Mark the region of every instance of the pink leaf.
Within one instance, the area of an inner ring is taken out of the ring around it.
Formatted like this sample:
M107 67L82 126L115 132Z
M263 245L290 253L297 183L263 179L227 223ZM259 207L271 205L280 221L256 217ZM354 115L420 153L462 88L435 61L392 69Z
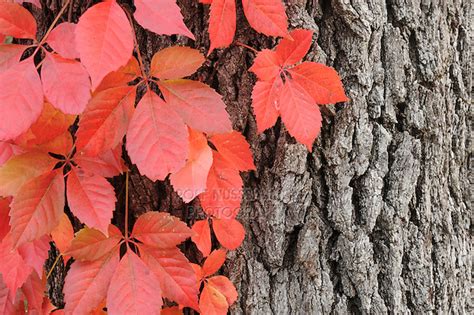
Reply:
M76 48L76 43L75 34L76 24L67 22L65 22L58 25L52 30L47 39L47 43L50 45L52 49L63 57L70 59L74 59L79 58L79 53Z

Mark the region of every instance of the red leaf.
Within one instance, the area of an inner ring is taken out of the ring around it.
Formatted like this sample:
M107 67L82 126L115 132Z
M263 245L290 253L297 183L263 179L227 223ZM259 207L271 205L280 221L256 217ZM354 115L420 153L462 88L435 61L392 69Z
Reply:
M281 0L242 0L242 3L245 15L250 25L257 31L266 35L273 36L280 36L284 37L288 35L287 29L288 25L287 17L285 12L285 8Z
M132 55L134 44L133 39L132 30L126 15L118 4L114 0L104 2L97 4L90 8L82 15L76 28L76 48L80 55L81 60L91 76L93 90L101 81L109 72L114 71L128 62Z
M238 170L229 166L227 162L223 158L221 154L217 152L213 152L213 158L214 162L209 173L207 181L207 190L199 196L201 203L201 205L207 214L215 217L232 219L237 215L240 210L240 205L242 197L242 189L243 183Z
M66 277L64 286L65 306L65 312L68 314L87 314L98 307L106 297L110 282L119 264L119 258L118 251L105 259L92 262L83 262L77 261L72 264L71 268L68 272Z
M204 63L205 59L203 55L197 50L189 47L173 46L161 50L154 55L152 59L151 66L150 75L157 77L162 80L171 79L177 79L189 76L196 72L197 69Z
M117 147L122 141L134 112L134 108L136 92L136 88L128 86L122 86L115 88L107 89L94 95L81 117L78 130L76 134L76 146L78 151L90 156L94 156Z
M175 217L163 212L147 212L139 217L136 222L133 229L132 235L143 243L152 247L161 248L173 248L188 238L192 236L192 232L184 222Z
M99 260L112 251L116 247L120 240L120 236L118 235L108 237L98 230L85 227L79 231L74 239L72 240L71 245L66 252L66 254L71 256L80 261L94 261Z
M149 91L144 96L137 106L135 113L130 123L127 135L127 150L132 162L136 164L141 173L153 180L164 180L169 173L176 172L184 166L188 151L187 141L188 137L188 132L181 118L159 97L153 92Z
M282 119L289 132L297 141L306 145L309 151L312 151L312 144L320 132L322 120L319 109L312 98L301 85L289 79L284 85L280 97L280 102L281 106L280 111Z
M31 242L26 243L18 247L18 251L23 258L26 264L32 267L39 275L43 275L43 267L45 262L48 257L48 252L50 248L49 243L51 239L48 235L45 235L40 238Z
M74 160L79 166L87 171L100 176L105 177L112 177L117 176L124 172L127 168L125 167L124 162L121 157L122 153L122 144L120 143L116 148L104 152L95 157L89 157L81 154L76 158Z
M39 116L43 107L43 93L40 79L33 62L32 57L11 67L6 71L0 73L0 107L0 140L7 140L15 138L28 129ZM15 103L15 107L10 105Z
M29 11L21 6L17 4L8 3L0 2L0 34L11 36L18 38L23 38L34 39L36 35L37 29L36 21Z
M195 38L183 22L183 17L178 6L174 0L162 0L158 1L150 0L135 0L136 11L135 11L134 16L138 23L145 28L155 33L159 34L170 35L177 34L184 35L194 40Z
M74 237L74 230L72 225L67 215L63 213L59 224L51 233L52 238L61 254L64 254L69 248ZM64 260L67 261L69 257L64 256Z
M219 250L214 250L207 258L204 263L202 270L203 277L207 277L215 273L221 268L225 261L227 252L225 249L217 249Z
M113 186L103 177L91 173L87 173L79 169L73 169L70 173L67 180L67 197L69 206L73 214L88 226L99 230L106 233L115 208L116 199Z
M54 171L46 173L27 182L20 188L11 205L10 221L12 238L15 247L39 238L46 234L48 234L59 224L65 203L64 192L64 180L61 168Z
M20 59L24 52L27 46L23 45L9 44L0 44L0 73L7 70L11 67L19 63ZM0 37L0 43L2 42Z
M159 280L163 297L167 298L176 302L180 305L190 307L199 311L197 298L199 291L198 283L193 269L188 260L178 249L155 249L144 245L140 245L140 254L144 262L155 274Z
M181 79L183 80L169 80L159 82L159 86L167 102L182 118L187 125L194 129L211 134L218 133L228 132L232 130L232 126L224 103L221 96L214 90L205 84L200 82Z
M22 287L22 291L25 296L27 302L28 308L28 313L37 314L41 314L43 307L43 299L44 293L46 289L44 284L36 272L32 272L25 283L24 283Z
M316 104L331 104L339 102L345 102L349 100L346 95L340 78L336 71L332 68L319 63L305 62L293 68L289 71L293 79L293 81L297 83L307 91L312 97Z
M215 146L222 157L227 161L229 165L240 171L256 170L256 168L253 162L252 151L251 153L249 145L243 135L236 131L232 131L231 133L221 134L215 135L211 137L211 143Z
M274 80L279 74L281 70L281 61L279 55L274 51L268 49L264 49L258 53L254 60L253 65L248 70L255 73L259 80L267 81Z
M10 200L6 198L0 198L0 243L8 233L10 231L9 220L9 213L10 209L9 204L10 204Z
M47 42L52 49L59 54L64 58L73 59L79 58L79 54L76 48L76 41L75 36L76 24L67 22L65 22L58 25L52 30L47 39Z
M21 287L25 282L33 270L29 265L27 265L22 257L16 249L13 249L13 244L12 239L9 235L2 240L0 244L0 256L2 259L0 265L0 276L2 276L5 284L9 289L14 296L17 289Z
M206 187L206 183L209 171L212 164L212 150L208 145L206 137L201 133L189 129L189 155L185 166L177 172L169 177L174 189L183 200L183 201L187 203L194 199L196 196L205 191Z
M230 250L233 250L239 247L242 243L245 237L245 230L241 223L234 219L230 220L222 219L223 220L214 218L213 221L213 229L216 236L221 245Z
M210 254L212 246L211 239L210 227L207 219L205 220L196 221L192 227L192 230L196 233L192 236L192 240L196 245L205 258Z
M6 284L5 285L1 272L0 275L0 314L14 314L15 310L14 311L13 299L13 295L10 291Z
M209 22L209 35L211 44L209 50L209 54L216 48L228 47L232 43L236 28L236 9L235 0L214 0L211 5L211 8Z
M256 119L258 132L262 132L269 128L274 126L279 116L280 100L280 95L283 85L283 80L278 76L274 81L257 81L252 92L252 105Z
M159 314L163 303L162 300L159 281L156 276L134 252L128 250L120 262L114 274L107 293L107 309L109 314Z
M162 309L160 315L183 315L183 311L177 306L172 306L174 307L170 307L164 308Z
M0 168L0 196L15 196L20 188L31 179L40 175L52 169L55 165L56 161L50 157L47 153L35 151L31 151L11 158Z
M83 112L90 98L90 89L91 89L89 76L83 66L75 60L65 59L58 55L50 54L47 53L41 70L41 74L43 85L43 90L46 98L50 101L52 105L59 109L66 114L79 114Z
M284 66L292 65L298 62L303 58L304 58L311 46L312 42L312 38L313 32L309 30L299 29L295 29L290 34L292 40L287 38L281 40L276 49L276 53L279 57L281 61L281 65Z
M206 283L205 284L200 297L199 306L202 314L211 315L226 315L228 312L228 308L229 306L227 302L226 297L218 290L214 287Z

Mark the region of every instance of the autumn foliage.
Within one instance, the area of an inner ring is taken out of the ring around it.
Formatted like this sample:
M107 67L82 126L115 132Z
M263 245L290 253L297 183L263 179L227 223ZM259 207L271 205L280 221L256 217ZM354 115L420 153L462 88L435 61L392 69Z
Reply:
M232 124L221 96L210 86L198 80L189 79L206 61L200 50L179 46L168 47L155 53L149 66L145 67L136 39L133 22L158 35L182 35L194 40L194 34L186 27L178 5L172 0L135 0L133 12L113 0L105 0L88 8L76 24L63 20L68 1L43 37L38 38L35 18L26 8L32 5L41 6L39 1L0 0L0 77L0 314L47 314L53 313L79 314L99 313L124 314L181 314L185 306L203 314L225 314L237 298L237 290L229 279L217 273L225 262L227 251L240 247L245 237L244 227L237 219L241 204L243 183L240 172L256 171L249 144L240 132L232 130ZM321 116L318 105L347 101L340 79L335 70L322 64L302 61L313 43L313 32L300 29L289 31L284 4L279 0L241 0L247 21L256 31L269 36L283 37L275 49L258 51L251 69L257 79L251 98L259 133L272 127L280 116L290 135L310 150L321 129ZM154 181L168 180L185 203L198 199L206 219L195 221L191 226L165 212L148 211L129 226L129 205L125 204L124 230L112 224L117 201L116 192L110 181L115 176L125 177L125 194L128 201L128 169L135 166L141 174ZM208 53L232 44L236 27L236 0L204 0L210 5ZM61 255L57 257L70 265L64 284L65 309L57 310L45 294L46 283L52 271L43 268L52 244ZM202 259L189 262L180 245L190 239L194 243Z

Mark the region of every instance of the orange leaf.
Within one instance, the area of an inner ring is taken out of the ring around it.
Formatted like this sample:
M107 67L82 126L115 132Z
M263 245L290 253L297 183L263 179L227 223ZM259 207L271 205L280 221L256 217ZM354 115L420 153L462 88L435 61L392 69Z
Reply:
M229 166L220 153L213 151L213 165L209 173L207 181L207 190L199 196L201 203L201 205L207 214L215 217L232 219L237 215L240 210L240 205L242 197L242 189L243 183L238 170Z
M255 170L256 168L253 162L252 151L251 153L249 145L246 140L242 134L236 131L233 131L229 133L215 135L210 138L212 143L217 149L221 156L227 161L229 165L240 171L244 171Z
M77 261L73 263L65 279L64 289L65 303L65 314L87 314L97 308L106 297L110 282L119 264L119 256L118 251L105 259L92 262L85 262Z
M59 224L51 233L52 238L61 254L64 254L69 248L74 237L74 230L72 225L67 215L63 213ZM64 260L67 261L69 257L64 257Z
M0 40L0 73L19 63L20 59L24 52L27 47L27 46L23 45L9 44L1 44L1 37Z
M183 311L177 306L175 306L171 307L163 308L160 315L183 315Z
M78 151L90 156L96 156L106 151L113 149L122 141L134 112L134 108L136 92L136 87L122 86L115 88L111 88L98 93L90 101L79 122L79 127L76 134L76 146Z
M161 248L173 248L188 238L192 236L192 232L184 222L175 217L163 212L147 212L139 217L136 222L133 229L132 235L145 244L152 247Z
M256 57L253 62L253 65L248 70L255 73L259 80L267 81L274 80L279 74L281 70L281 63L279 55L274 51L268 49L264 49L258 53Z
M176 172L184 166L188 153L188 132L181 118L157 95L153 92L149 91L143 97L137 107L134 115L130 123L127 135L127 150L132 162L136 164L141 173L153 180L164 180L169 173Z
M226 297L226 300L229 306L231 305L237 300L238 294L236 289L232 282L226 277L224 276L215 276L208 279L207 280L207 284L210 286L214 287L216 289Z
M205 283L200 297L199 306L202 314L211 315L225 315L228 313L228 309L229 305L228 305L226 297L216 288L212 286L207 283Z
M8 35L13 37L20 38L34 39L36 37L37 27L36 22L34 18L28 10L17 4L0 2L0 34Z
M242 0L242 3L245 15L250 25L257 31L269 36L280 36L284 37L289 35L287 30L288 23L284 5L280 0Z
M281 108L280 109L282 120L291 135L299 142L305 144L309 151L312 151L312 144L320 132L322 120L320 111L312 98L302 86L291 80L287 80L284 85L281 92L280 99Z
M129 61L132 55L134 44L133 39L132 30L126 15L116 1L112 0L97 4L90 8L82 15L76 28L76 48L80 55L81 60L91 76L93 89L95 89L106 75L110 72L118 69Z
M214 90L204 83L190 80L180 79L182 80L172 80L160 81L158 84L167 102L181 117L186 124L192 128L200 131L212 134L217 133L230 132L232 128L228 113L226 111L226 106L222 100L222 97Z
M162 0L158 1L150 0L135 0L135 5L136 9L134 16L138 23L145 28L155 33L159 34L170 35L177 34L184 35L194 40L195 38L183 22L183 17L178 6L174 0Z
M331 104L339 102L345 102L349 100L346 95L340 78L336 71L332 68L322 64L310 62L305 62L289 70L294 82L298 83L302 87L311 95L316 104Z
M159 281L156 276L134 252L128 250L120 262L114 274L107 293L107 307L108 313L121 315L132 314L159 314L163 303L162 300Z
M121 67L117 70L110 73L106 75L97 88L95 88L94 93L95 95L99 92L107 89L114 88L121 86L126 86L130 82L134 80L138 77L141 76L141 72L139 64L136 58L132 56L127 64Z
M72 241L70 247L66 250L65 254L73 257L79 261L94 261L99 260L109 253L114 249L121 239L120 236L114 236L108 237L98 230L85 227L78 232L76 236Z
M187 203L194 199L196 196L205 191L206 187L206 183L209 171L212 164L212 150L208 145L206 137L201 133L189 129L189 154L188 159L184 167L175 173L171 174L170 179L174 189L183 200L183 201Z
M49 103L45 102L40 116L36 122L30 127L28 131L23 134L15 140L16 143L24 147L29 149L33 148L37 145L45 144L54 140L65 133L74 122L77 116L67 115L55 108Z
M210 254L212 246L211 240L210 227L207 219L205 220L196 221L192 227L192 230L196 233L192 236L192 240L196 245L205 258Z
M228 47L232 43L236 29L236 9L235 0L214 0L211 5L211 8L209 22L209 35L211 43L208 54L209 54L216 48Z
M191 307L196 310L199 310L198 303L198 298L199 288L195 273L188 260L177 248L169 249L158 249L143 245L139 245L140 253L142 259L155 274L159 280L163 297L174 301L183 306Z
M20 147L15 145L15 144L8 142L0 141L0 167L4 165L7 162L14 156L21 154L23 151Z
M116 198L113 186L103 177L91 173L87 173L80 169L74 168L70 173L67 180L67 194L68 204L73 214L87 225L106 233L112 217L112 214L115 208Z
M279 116L280 100L280 95L283 84L281 77L276 77L274 81L257 81L252 92L252 105L256 119L258 132L262 132L269 128L274 126Z
M290 35L292 39L285 38L281 40L281 41L276 48L276 53L279 57L281 61L281 66L285 66L292 65L298 62L303 58L304 58L311 46L312 42L312 38L313 32L309 30L299 29L291 31Z
M79 114L83 112L90 98L90 89L91 89L89 76L82 64L77 61L60 57L62 56L47 53L41 69L41 76L43 84L43 89L45 96L51 104L66 114Z
M197 50L189 47L173 46L158 51L152 58L150 75L157 77L162 80L171 79L177 79L189 76L196 72L199 67L204 63L205 59L203 55Z
M227 252L225 249L217 249L219 250L214 250L207 258L204 263L202 270L203 277L207 277L215 273L221 268L225 261Z
M43 108L43 93L40 79L32 59L30 58L10 67L7 71L0 73L0 107L0 140L7 140L15 138L28 129L38 118ZM15 106L10 105L15 104Z
M64 58L73 59L79 58L79 54L76 48L76 41L75 36L76 24L67 22L65 22L58 25L52 30L47 39L47 42L52 49Z
M27 182L33 178L51 170L57 161L50 157L47 153L35 151L31 151L11 158L4 165L0 167L0 196L15 196L20 188Z
M20 188L11 205L10 222L13 242L16 247L39 238L46 234L48 234L59 224L65 204L64 191L65 186L62 169L58 169L39 176L27 182Z
M217 238L221 245L230 250L233 250L239 247L242 243L245 237L245 230L241 223L234 219L230 220L222 219L223 220L214 218L213 221L213 229Z

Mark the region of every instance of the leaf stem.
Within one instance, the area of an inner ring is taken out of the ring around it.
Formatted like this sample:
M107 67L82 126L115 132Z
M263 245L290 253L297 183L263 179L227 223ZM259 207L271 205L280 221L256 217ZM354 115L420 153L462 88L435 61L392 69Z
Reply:
M67 0L50 26L43 37L39 43L32 56L35 56L42 46L46 41L48 37L51 32L70 3L70 0Z
M129 21L132 30L135 48L137 53L137 58L139 63L142 76L146 84L148 90L149 88L148 81L148 77L146 73L141 53L134 26L132 17L130 13L126 10L123 11L125 11Z
M240 46L248 49L252 51L257 54L258 54L258 51L254 48L245 44L242 43L238 41L235 41L235 44L238 46Z
M127 243L128 245L129 237L128 233L129 225L129 221L128 223L129 215L129 172L127 169L126 173L125 192L125 223L124 232L125 240Z
M62 257L62 254L59 254L56 258L54 262L47 275L47 279L49 279L50 275L51 277L52 272L58 263L60 258Z

